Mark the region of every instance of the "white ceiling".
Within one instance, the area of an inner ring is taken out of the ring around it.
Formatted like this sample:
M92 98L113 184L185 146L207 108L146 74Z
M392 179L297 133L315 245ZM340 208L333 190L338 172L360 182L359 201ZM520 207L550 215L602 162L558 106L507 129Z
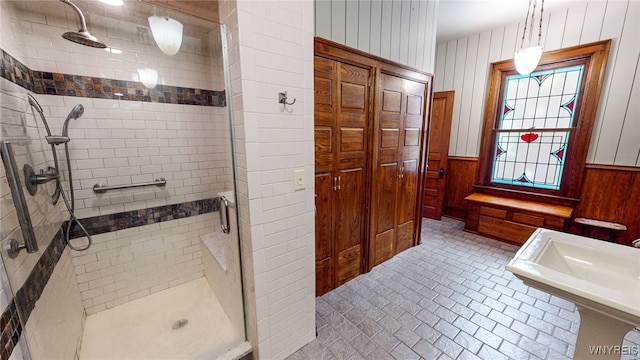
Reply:
M439 0L438 9L438 18L436 38L438 44L505 25L522 22L526 16L529 0ZM545 14L561 9L565 9L585 0L545 0L544 7ZM541 0L538 0L536 11L536 23L538 18Z

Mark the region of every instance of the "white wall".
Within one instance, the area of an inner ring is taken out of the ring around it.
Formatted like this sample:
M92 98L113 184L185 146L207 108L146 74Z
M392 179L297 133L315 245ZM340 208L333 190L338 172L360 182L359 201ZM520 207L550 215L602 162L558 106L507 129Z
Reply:
M434 73L435 47L435 38L438 0L315 0L315 35L387 59L431 73Z
M85 314L77 284L73 281L74 277L71 255L72 250L66 248L63 253L47 285L30 316L23 333L28 339L29 349L32 359L74 359L79 351L81 343L85 319Z
M217 213L209 213L191 217L95 235L92 237L93 245L85 251L73 253L73 266L85 310L89 315L169 288L203 276L201 237L208 232L212 232L217 221ZM82 244L83 239L77 239L78 244Z
M69 124L71 166L73 170L77 217L81 218L215 197L217 192L232 188L227 113L226 108L54 95L36 95L53 132L59 134L67 114L77 103L85 107L85 115ZM161 53L150 34L140 35L136 29L145 25L117 19L128 19L119 12L138 6L139 11L151 11L149 6L128 2L125 7L112 7L96 2L80 4L88 8L92 33L112 47L122 49L122 54L109 53L101 49L84 47L64 39L59 35L76 27L74 16L64 16L65 5L58 2L13 2L16 9L7 19L6 24L22 30L24 41L20 42L7 38L6 50L24 54L22 61L33 70L133 81L138 81L137 68L153 68L159 72L159 84L217 90L224 89L217 27L212 23L176 13L172 15L185 23L185 36L179 53L170 57ZM111 191L102 195L95 194L91 188L97 183L120 185L150 181L163 176L167 181L166 187ZM60 145L58 153L65 160L64 152ZM62 162L63 173L66 180L66 164Z
M574 3L571 8L546 14L543 21L542 43L545 50L553 50L608 39L613 39L587 161L591 163L627 166L640 166L640 78L639 74L640 46L638 39L640 32L640 3L636 0L610 0L606 1L583 1ZM522 34L522 24L513 24L437 45L434 91L455 90L455 99L449 155L478 157L479 145L488 68L490 63L511 58Z
M245 294L248 337L257 355L263 359L283 359L315 337L314 199L313 193L313 1L225 1L220 4L221 19L229 28L233 112L239 182L238 187ZM306 174L306 190L294 191L293 174L294 169L304 169ZM285 108L277 102L278 92L287 91L291 99L296 98L296 104Z

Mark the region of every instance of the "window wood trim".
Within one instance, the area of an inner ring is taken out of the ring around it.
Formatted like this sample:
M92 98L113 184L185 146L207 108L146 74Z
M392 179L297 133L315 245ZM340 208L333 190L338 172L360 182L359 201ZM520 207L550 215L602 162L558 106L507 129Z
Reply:
M567 154L562 184L559 190L523 188L510 185L495 184L490 181L493 163L493 148L495 140L493 129L500 115L501 97L506 77L517 73L512 59L492 63L489 72L485 103L479 161L475 190L483 193L520 199L572 206L578 203L585 164L601 91L604 81L606 66L611 40L606 40L544 53L538 66L535 71L567 66L579 62L585 65L575 119L576 128L572 133Z

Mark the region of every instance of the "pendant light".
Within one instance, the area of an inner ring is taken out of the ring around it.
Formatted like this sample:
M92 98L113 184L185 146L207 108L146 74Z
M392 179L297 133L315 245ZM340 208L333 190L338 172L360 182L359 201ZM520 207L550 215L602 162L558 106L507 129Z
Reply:
M530 0L526 17L525 18L525 23L520 48L514 53L514 61L517 72L522 75L529 75L537 66L541 58L543 51L541 44L542 23L544 4L544 0L541 1L538 40L537 46L531 46L531 41L533 30L533 23L534 23L537 0ZM531 13L531 23L529 35L529 47L524 48L524 42L530 11Z
M161 51L167 55L172 56L176 54L179 50L182 42L183 34L183 24L176 20L165 16L150 16L148 19L152 34L154 39Z
M140 68L142 69L138 69L138 73L140 82L147 88L149 89L153 89L157 85L158 79L158 74L157 70L148 68Z

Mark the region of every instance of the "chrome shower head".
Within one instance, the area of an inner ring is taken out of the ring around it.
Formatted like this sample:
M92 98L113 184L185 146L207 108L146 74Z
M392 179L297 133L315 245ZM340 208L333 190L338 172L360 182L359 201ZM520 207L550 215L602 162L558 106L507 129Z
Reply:
M70 41L83 45L98 48L107 48L106 44L101 41L87 31L80 31L78 32L67 32L62 35L62 37Z
M107 48L106 44L90 34L87 29L85 18L82 12L75 4L68 0L59 0L62 2L70 6L74 9L78 16L80 20L81 26L78 32L67 32L62 35L62 37L70 41L83 45L98 48Z
M84 112L84 108L82 104L78 104L73 108L65 120L62 131L62 137L67 137L68 139L68 124L71 119L77 119L82 116Z

